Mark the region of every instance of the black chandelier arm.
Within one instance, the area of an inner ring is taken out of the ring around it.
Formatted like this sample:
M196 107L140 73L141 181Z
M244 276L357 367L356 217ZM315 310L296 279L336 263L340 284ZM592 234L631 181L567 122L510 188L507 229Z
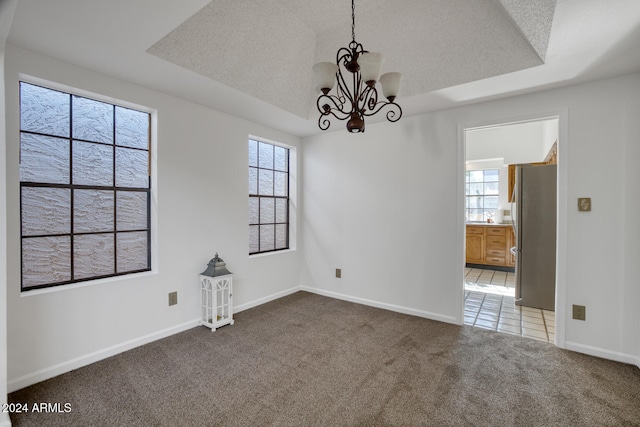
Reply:
M402 117L402 113L403 113L402 109L399 105L394 102L389 102L388 104L392 106L392 110L391 108L386 114L387 120L391 122L396 122Z
M342 47L337 51L336 58L336 64L341 64L345 65L352 60L354 56L358 56L363 53L368 52L363 48L362 44L354 41L350 42L348 47Z
M318 120L318 125L321 130L326 130L329 128L331 123L329 119L324 115L320 115L319 119Z
M377 90L375 86L371 86L365 85L364 89L359 99L359 107L363 110L367 109L372 110L375 108L378 103L378 94Z
M336 55L336 64L340 65L341 63L344 64L348 63L352 58L352 51L345 47L341 47L338 51Z
M331 114L338 118L342 120L343 119L349 116L350 111L344 111L345 99L342 97L326 94L328 95L321 94L317 100L317 108L319 112L323 115L327 115ZM341 112L344 117L342 119L335 111Z
M344 79L344 77L340 69L336 74L337 86L337 91L339 95L343 100L348 99L351 104L355 104L355 99L353 98L357 95L351 93L348 89L348 87Z
M330 109L321 115L324 116L328 116L329 114L333 116L339 120L345 120L350 117L350 114L338 109Z
M319 99L324 97L329 99L333 103L336 108L332 108L326 101L322 107L318 101L318 109L321 114L318 119L318 125L321 130L327 130L330 126L331 122L328 116L331 115L340 120L346 120L351 116L351 112L346 112L338 108L340 104L336 103L335 96L322 95ZM403 113L400 105L394 102L378 102L373 109L363 109L359 111L362 117L375 115L384 108L389 107L390 109L384 114L389 122L396 122L401 118Z
M317 100L317 108L321 115L320 116L318 122L319 126L322 130L326 130L329 126L328 120L327 116L331 115L340 120L344 120L350 117L351 111L346 111L343 109L345 105L344 100L335 95L327 95L321 94ZM325 128L322 124L326 124Z
M395 122L399 120L402 116L402 110L399 104L392 102L388 102L381 101L374 105L374 108L368 110L364 109L362 112L362 116L372 116L378 113L384 108L389 107L390 109L386 114L387 120L391 122Z
M345 120L350 117L350 113L346 113L342 110L330 108L326 103L328 108L321 112L321 114L318 119L318 125L321 130L325 130L329 128L331 123L329 119L329 115L333 116L339 120Z

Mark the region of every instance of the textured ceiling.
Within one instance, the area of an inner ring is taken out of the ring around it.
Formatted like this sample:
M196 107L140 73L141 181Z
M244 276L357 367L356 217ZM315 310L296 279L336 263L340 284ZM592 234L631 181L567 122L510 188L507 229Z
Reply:
M322 61L334 61L337 50L351 42L351 3L347 0L213 0L148 49L151 54L262 100L306 119L314 115L315 99L312 64ZM545 56L555 8L555 0L402 0L356 0L356 39L368 50L384 53L386 60L382 71L400 71L405 75L400 96L408 97L541 65Z

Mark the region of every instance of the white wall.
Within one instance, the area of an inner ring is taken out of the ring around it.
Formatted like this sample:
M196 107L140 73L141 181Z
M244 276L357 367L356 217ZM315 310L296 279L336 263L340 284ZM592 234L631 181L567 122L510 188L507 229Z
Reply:
M199 275L217 250L234 274L234 306L243 309L295 290L299 283L299 250L253 258L248 258L247 136L252 134L297 147L300 156L299 138L153 91L67 64L54 59L7 46L5 66L7 115L8 287L8 376L10 391L154 339L194 326L199 315ZM70 289L61 289L37 295L20 296L20 265L18 155L19 141L18 72L157 110L157 198L152 201L157 207L157 273ZM178 305L168 307L168 294L178 290Z
M6 171L5 167L6 151L6 134L5 103L3 102L5 93L4 82L5 44L18 0L0 1L0 122L0 407L7 402L7 303L6 299L7 289L7 245L6 235L7 227L6 215L7 211L6 194ZM0 427L11 426L9 414L5 412L0 412Z
M558 268L557 344L570 349L640 365L640 313L635 306L640 297L637 279L640 275L638 222L640 183L637 167L640 135L640 74L633 75L407 118L395 123L370 124L363 135L350 135L337 123L337 131L305 139L303 202L305 206L303 225L303 284L317 292L462 324L462 274L464 257L462 208L464 198L462 179L464 168L463 129L560 114ZM569 319L571 304L586 304L587 321ZM593 212L577 212L577 197L592 197ZM342 267L343 279L334 278L335 267Z
M380 306L453 323L458 321L461 304L455 289L461 288L462 268L456 256L456 217L460 221L465 201L458 200L457 185L463 183L463 169L457 170L457 124L449 119L450 113L445 111L417 117L407 117L394 124L368 124L364 134L348 134L340 122L332 124L336 131L304 139L305 155L303 161L304 181L302 193L305 209L302 234L305 261L302 284L325 294ZM342 268L342 279L335 279L334 268Z
M553 146L553 144L558 142L559 138L558 129L559 131L558 123L558 119L551 119L543 122L543 135L542 139L543 143L542 149L543 161L547 155L550 151Z

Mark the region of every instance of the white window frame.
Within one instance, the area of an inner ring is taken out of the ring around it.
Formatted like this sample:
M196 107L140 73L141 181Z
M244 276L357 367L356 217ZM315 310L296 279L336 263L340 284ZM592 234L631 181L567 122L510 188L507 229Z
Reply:
M254 258L280 254L295 251L297 247L297 218L298 184L297 177L298 165L297 150L295 146L279 142L255 135L249 134L247 138L247 153L246 157L247 161L247 168L249 163L248 144L249 139L288 149L289 151L289 163L288 167L289 171L288 200L289 198L288 213L288 221L289 225L288 236L288 248L262 252L252 253L248 253L249 258ZM249 250L249 213L247 208L247 250ZM249 188L247 174L247 189Z

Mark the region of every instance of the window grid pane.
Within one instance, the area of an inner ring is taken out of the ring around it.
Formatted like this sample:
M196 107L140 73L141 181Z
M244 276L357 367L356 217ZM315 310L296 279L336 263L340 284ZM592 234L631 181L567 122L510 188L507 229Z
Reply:
M466 198L466 221L477 222L486 222L489 218L493 218L496 210L498 209L499 183L499 169L489 169L487 170L472 170L466 172L466 184L465 188Z
M20 81L21 145L20 167L22 276L21 289L26 290L55 286L112 276L150 270L150 215L149 148L150 114Z
M289 149L253 139L248 140L249 189L249 254L253 254L288 249L289 245Z

